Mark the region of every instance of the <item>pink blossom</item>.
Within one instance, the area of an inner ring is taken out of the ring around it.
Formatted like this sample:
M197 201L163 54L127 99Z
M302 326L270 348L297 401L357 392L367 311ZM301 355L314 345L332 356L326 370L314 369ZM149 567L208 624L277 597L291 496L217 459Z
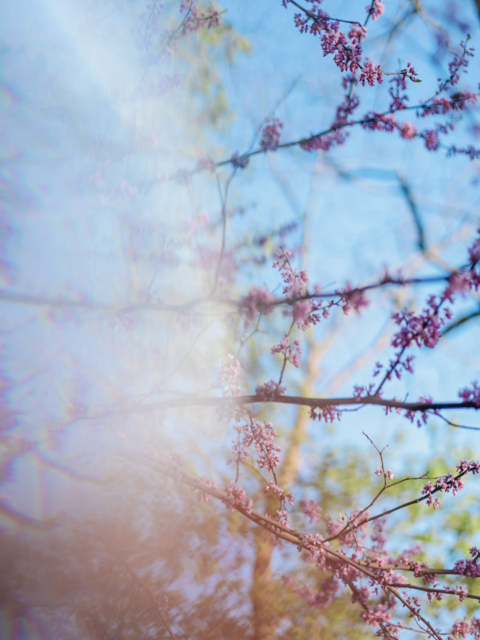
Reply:
M472 265L476 265L480 260L480 237L477 237L471 246L468 251L470 260L472 264ZM480 235L480 228L479 228L477 233Z
M326 407L315 407L311 408L310 413L310 418L313 420L317 419L319 421L323 420L327 423L332 423L336 420L341 420L342 411L338 407L334 406L328 406Z
M406 121L407 122L402 123L400 130L401 134L402 139L412 139L416 136L417 132L417 130L416 126L411 123Z
M343 312L347 315L352 308L359 314L361 310L369 306L370 302L367 298L365 291L353 288L350 282L347 282L345 288L336 292L342 297L342 306Z
M448 285L443 293L443 297L453 303L454 296L459 293L463 298L466 292L471 288L471 281L469 273L455 273L450 277L448 281Z
M428 302L428 307L418 316L409 311L396 312L391 316L401 328L394 336L392 340L392 346L404 349L415 343L419 347L423 345L432 348L436 345L441 335L441 329L446 320L440 316L439 309L444 300L436 302L434 298L430 298Z
M243 169L247 167L249 163L249 158L245 155L239 155L236 151L232 156L230 160L230 161L235 168L238 168Z
M300 346L300 342L296 339L293 344L290 344L287 336L284 336L279 344L275 345L271 350L272 355L277 354L283 355L285 362L289 362L294 365L297 369L300 364L299 356L301 356L303 352Z
M349 39L351 40L352 44L360 43L362 39L367 39L367 30L365 26L359 23L355 23L352 27L348 35Z
M255 321L260 313L267 315L271 313L273 309L272 305L275 301L275 296L266 289L262 287L252 287L249 291L247 296L244 296L241 300L240 305L244 308L246 315L245 328Z
M370 112L365 115L362 127L368 130L375 131L381 131L392 132L399 127L398 126L395 116L392 114L384 114L377 112Z
M466 638L470 631L471 625L469 621L458 621L454 623L452 628L452 632L456 639L460 637Z
M321 515L321 509L317 503L313 500L302 499L299 504L305 516L309 518L310 524L314 523L320 519Z
M464 488L464 483L460 476L460 474L472 473L474 475L480 473L480 465L477 461L472 461L469 463L463 460L457 467L457 471L459 475L455 477L451 474L447 474L438 478L434 484L430 481L423 486L422 495L428 495L427 504L435 509L441 504L439 500L433 501L432 494L439 491L446 493L452 492L455 495Z
M265 494L270 492L275 494L279 499L282 505L284 505L286 501L292 506L294 505L294 497L292 492L286 493L284 489L278 486L273 479L270 479L265 489Z
M271 473L279 464L279 453L282 449L274 444L277 433L271 423L264 423L250 417L249 422L239 421L234 421L234 429L238 434L233 446L232 452L234 461L238 463L243 463L250 455L248 449L253 445L257 453L258 457L256 461L260 469L265 468Z
M229 486L224 489L228 495L227 499L225 501L225 506L232 512L239 507L245 509L246 513L251 513L252 508L253 504L251 500L247 500L245 492L241 486L237 486L233 481Z
M283 123L277 118L272 118L267 121L262 131L262 135L260 145L263 151L275 151L278 146L281 133L281 129L283 128Z
M455 563L453 568L454 572L460 575L465 576L476 578L476 577L480 577L480 566L472 560L460 560Z
M467 387L459 391L458 395L464 403L470 402L474 404L478 408L480 408L480 385L476 382L472 382L472 388Z
M255 394L264 400L270 400L275 398L276 396L284 394L287 388L272 380L270 381L261 385L257 385L255 390Z
M360 613L360 616L364 619L365 623L372 626L376 626L387 623L390 621L392 614L383 604L379 604L372 607L367 608L367 610Z
M428 150L432 150L435 151L439 148L440 144L439 139L438 132L433 130L428 130L424 132L423 136L425 139L426 146Z
M372 5L367 5L366 10L371 16L375 22L384 12L385 8L383 4L383 0L373 0Z
M323 151L327 151L336 144L341 145L346 141L346 134L339 131L333 133L317 136L313 136L305 140L300 143L301 148L308 152Z
M351 598L351 602L354 603L358 602L361 604L366 604L371 596L371 589L367 586L363 586L353 591Z
M223 397L237 397L241 395L241 389L237 383L240 373L240 362L235 359L233 355L228 355L229 364L223 366L220 375L220 382L224 389Z
M473 49L467 49L463 42L461 43L464 49L462 57L455 55L453 59L449 64L449 68L450 76L448 83L453 86L459 82L460 78L460 73L462 69L465 70L469 63L468 58L473 56Z
M371 86L374 86L376 82L380 84L383 82L383 72L380 66L375 64L367 59L365 63L361 72L359 80L364 87L366 82Z
M208 502L213 497L208 493L200 489L194 488L192 492L196 495L199 502L201 501ZM215 482L203 476L199 480L200 484L208 490L214 491L218 489L218 488Z

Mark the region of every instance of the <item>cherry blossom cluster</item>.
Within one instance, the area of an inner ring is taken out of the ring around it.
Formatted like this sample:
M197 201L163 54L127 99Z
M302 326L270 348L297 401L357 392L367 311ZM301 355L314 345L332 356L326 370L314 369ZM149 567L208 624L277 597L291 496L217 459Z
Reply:
M159 55L152 51L160 38L159 19L164 5L157 0L149 0L145 12L141 14L138 24L132 31L132 35L138 48L147 54L147 64L157 61L161 57L169 57L173 54L179 39L197 31L201 28L210 28L220 25L220 12L212 7L205 11L199 11L196 0L182 0L179 8L180 14L184 14L184 18L178 28L164 31L161 36L164 45ZM144 88L148 95L160 95L170 88L168 77L157 85L151 84ZM170 85L176 87L177 81Z
M462 55L455 55L453 59L449 64L450 77L444 84L457 85L460 80L462 69L465 74L469 62L468 58L474 57L474 47L466 47L470 39L469 34L464 42L463 40L460 44L462 51Z
M457 295L463 296L465 292L472 289L477 290L480 286L480 273L478 269L478 259L480 252L479 231L468 251L470 262L466 267L454 273L448 278L447 285L442 293L438 296L431 295L427 300L427 305L419 315L405 309L395 313L391 316L400 328L394 335L390 344L397 350L394 358L390 360L390 364L376 392L378 394L386 381L391 379L393 374L400 380L403 371L412 373L413 355L405 356L405 352L412 346L434 348L440 339L442 328L448 320L452 318L452 310L445 303L452 303ZM465 402L469 400L477 403L478 392L475 382L472 390L465 389L459 393ZM374 374L378 375L380 368L378 362ZM412 419L412 412L407 412L406 417Z
M372 383L368 385L354 385L353 392L353 397L360 401L364 397L368 397L371 395L375 385ZM379 367L379 363L377 363L376 368L373 375L377 375L380 371ZM380 369L382 366L380 363Z
M447 311L444 318L440 314L440 305L443 301L439 303L434 296L431 296L427 302L428 306L418 316L413 312L406 310L395 312L392 316L395 322L400 328L392 339L392 346L403 350L408 348L415 344L419 347L424 346L430 348L434 348L441 336L441 329L447 319L451 319L451 312ZM411 371L411 366L405 366L406 370Z
M199 483L207 490L206 492L199 488L193 488L193 492L196 496L199 502L208 502L212 499L212 495L207 492L208 491L214 491L218 489L216 483L212 480L204 476L199 479Z
M443 585L443 591L448 594L452 594L458 596L459 602L463 602L467 597L468 593L466 587L462 586L451 587L450 585ZM438 593L434 595L436 595L436 599L441 600L441 595L442 594Z
M480 387L477 382L472 382L472 388L465 388L459 391L458 395L465 403L469 402L473 403L476 407L480 408Z
M237 383L240 373L240 363L233 355L229 355L228 358L229 363L222 367L219 380L223 388L223 393L225 397L237 397L241 395L241 388Z
M280 395L284 394L286 391L286 387L277 382L271 380L265 383L257 385L255 389L255 394L263 400L266 401L273 399Z
M232 156L230 160L231 163L235 169L243 169L247 167L249 163L249 159L248 156L244 155L240 155L236 151Z
M310 420L318 420L319 422L323 419L327 423L333 423L336 419L338 422L341 418L342 410L337 407L332 405L333 406L317 407L312 407L310 411Z
M271 399L285 392L286 388L282 385L283 375L288 362L298 369L300 365L300 358L302 351L299 340L294 340L292 344L289 339L289 335L294 325L305 331L310 325L319 323L321 313L324 318L328 317L329 309L335 302L331 301L323 306L321 301L313 300L308 291L308 278L305 270L298 270L293 268L291 262L292 252L280 248L275 257L273 266L279 270L283 281L283 293L285 297L284 301L288 306L283 312L285 316L293 318L290 329L280 342L271 348L272 355L279 354L283 356L283 362L279 382L271 380L264 384L257 385L255 394L266 400ZM270 312L275 299L265 289L251 289L247 297L242 299L241 306L247 311L247 324L256 318L258 314L265 311ZM320 288L316 287L316 292L320 293Z
M271 423L264 423L250 417L249 422L238 422L234 424L234 428L239 434L237 441L235 441L233 451L235 462L245 462L250 455L248 451L249 447L254 446L258 456L256 463L260 469L264 468L271 473L278 467L280 460L278 454L282 449L274 444L277 433Z
M338 594L341 583L350 589L352 603L359 602L364 610L360 614L366 623L385 631L395 631L395 627L389 625L395 605L395 599L388 589L391 584L400 585L408 583L405 577L386 567L383 571L381 566L393 561L383 549L386 538L383 534L384 522L376 523L372 536L373 545L368 553L369 568L367 574L369 578L369 586L358 584L364 572L361 558L357 551L350 557L344 552L334 555L328 542L319 534L305 534L298 549L304 552L303 559L316 565L322 570L333 574L323 582L320 590L298 583L289 575L282 578L285 586L292 588L295 594L304 598L311 606L325 608ZM414 615L419 615L420 604L417 598L410 598L409 607ZM346 539L351 547L367 549L350 535ZM372 591L378 596L382 590L384 594L377 603L371 603ZM372 571L371 565L374 561L379 568ZM409 551L415 553L419 553L420 547ZM366 538L364 533L360 538Z
M272 380L262 385L257 385L255 394L266 400L271 399L286 392L286 388L281 384L287 363L292 363L297 369L300 365L300 357L302 354L302 350L300 346L300 342L296 340L291 344L286 334L279 343L271 348L272 355L279 354L283 356L283 362L279 381L275 382Z
M436 97L432 98L422 111L421 118L431 115L445 115L450 112L454 112L463 111L468 104L475 105L478 100L477 94L464 90L452 94L450 98L444 97Z
M347 126L352 126L356 123L352 118L353 113L359 105L359 99L357 95L348 93L345 96L343 101L337 108L335 117L328 133L315 136L313 135L306 139L300 142L300 147L309 152L315 152L320 150L327 151L333 146L337 145L342 146L346 140L348 135L344 130ZM353 75L349 79L350 83L354 84L357 82Z
M371 87L375 86L376 83L381 84L383 81L383 72L380 65L376 65L376 64L367 59L364 64L359 77L359 81L364 87L366 83Z
M298 368L300 365L300 360L299 356L302 355L302 350L300 346L300 342L296 339L293 344L290 344L288 336L284 336L279 344L275 345L271 350L272 355L277 354L283 355L284 361L291 363L294 367Z
M369 301L364 290L354 289L351 283L347 282L345 287L342 289L335 292L340 296L341 300L340 304L346 316L352 309L360 314L361 310L369 306Z
M146 25L143 30L147 30L144 37L145 46L150 58L149 62L156 61L161 58L171 58L176 49L180 39L198 31L199 29L204 28L209 29L219 25L221 13L213 7L203 11L199 11L197 0L182 0L179 9L180 14L184 15L180 25L176 28L164 31L162 35L163 46L159 55L153 55L150 51L150 43L145 39L147 35L151 41L158 32L158 26L156 21L152 22L150 19L150 15L158 16L158 12L155 14L150 13L142 16L142 25ZM156 0L150 0L151 4L156 4Z
M390 635L392 630L389 628L388 624L392 617L392 613L391 609L395 606L395 601L392 599L386 599L386 601L389 605L389 607L382 603L374 606L368 607L366 611L362 611L360 615L366 623L371 626L378 627L384 626L388 630L390 637L395 637L395 635Z
M237 463L237 468L240 463L245 463L251 455L248 449L245 445L245 441L243 435L245 426L240 420L239 422L235 421L233 424L233 428L238 434L236 438L233 442L232 449L232 459L226 461L228 466L233 463Z
M266 123L263 128L262 132L260 145L263 151L275 151L277 148L279 143L281 132L282 127L283 129L283 123L277 118L270 118Z
M315 523L320 519L321 515L321 509L315 501L311 499L302 499L299 503L300 508L306 517L309 518L310 524Z
M197 0L182 0L180 7L180 13L185 13L187 18L182 27L182 34L185 35L197 31L201 28L205 28L209 29L219 25L220 21L220 12L212 7L207 11L199 11L197 3Z
M225 500L225 505L231 513L239 508L243 510L248 514L251 513L253 507L253 503L251 499L247 499L244 489L240 486L233 482L225 488L228 496Z
M476 640L480 640L480 619L473 618L469 621L456 621L452 628L452 634L455 639L462 638L467 638L468 635L470 635ZM447 640L453 640L452 636L449 636Z
M280 507L273 518L284 525L288 527L290 526L289 514L286 508L287 501L290 506L294 506L294 496L292 492L287 493L284 489L277 485L275 479L270 479L265 489L265 493L271 493L277 496L280 503Z
M409 419L412 424L416 420L417 427L420 428L427 423L428 417L428 413L438 414L437 410L423 411L420 417L416 418L418 412L410 410L405 410L404 415L405 418ZM432 403L433 399L429 396L422 396L416 401L420 404L424 404L428 405Z
M265 316L271 313L273 309L273 304L275 301L275 296L266 289L262 287L252 287L249 291L247 295L242 298L240 303L245 313L245 328L246 328L257 320L260 314Z
M272 493L279 499L280 507L273 518L285 526L289 526L289 517L285 504L294 505L293 493L287 492L277 484L275 469L279 466L280 460L279 455L281 448L275 445L275 437L278 435L271 423L265 423L255 419L250 415L248 421L234 420L233 427L238 435L232 446L233 458L227 461L227 465L236 462L237 468L237 480L239 473L239 465L246 462L252 456L249 450L253 445L257 454L256 463L259 469L266 470L269 476L265 489L265 493ZM249 514L251 510L251 501L246 501L244 492L237 487L235 482L226 490L230 497L226 502L228 508L232 509L239 505L246 509Z
M474 560L469 559L467 560L460 560L455 563L453 568L454 572L462 576L466 576L474 578L480 577L480 565ZM478 552L476 548L473 548L474 554L478 560Z
M393 480L394 476L394 474L391 469L387 469L386 473L383 469L379 468L377 468L375 472L376 475L379 476L383 476L388 479Z
M375 22L384 12L385 8L383 4L383 0L374 0L369 7L367 4L366 11L372 18Z
M460 478L468 473L472 473L474 475L480 473L480 464L474 460L469 463L462 461L457 467L458 476L447 474L437 479L435 483L429 482L422 488L422 495L428 496L426 504L436 509L441 505L441 501L438 499L433 500L433 494L437 492L449 493L451 490L454 496L455 495L464 488L464 481Z
M320 8L321 1L316 0L305 0L312 5L308 11L296 3L296 7L304 12L294 14L294 23L301 33L309 33L320 38L322 50L324 56L332 55L335 63L342 72L348 71L353 73L358 69L365 69L361 62L362 54L361 40L366 37L366 28L357 22L348 21L352 26L348 34L340 30L340 21L332 18ZM375 20L383 13L384 8L381 0L375 0L367 9L368 15ZM373 76L381 82L381 70L379 66ZM286 7L290 2L287 1L282 4ZM371 74L371 70L367 70L367 75Z
M311 324L316 325L320 320L320 315L327 319L329 312L329 307L332 307L333 302L325 306L320 302L311 299L308 293L307 285L309 280L305 270L298 270L293 268L290 259L293 255L291 251L280 248L276 255L273 263L273 267L278 269L281 275L284 284L283 291L290 308L285 310L284 314L293 318L299 328L305 331ZM317 285L314 293L319 294L321 290Z
M406 67L392 77L390 81L389 93L391 97L391 101L389 111L392 112L404 110L408 107L407 103L408 101L407 86L407 79L408 79L414 82L418 82L418 74L410 61L409 60Z
M362 511L354 510L347 519L344 515L340 514L337 519L326 518L326 531L329 539L338 539L342 545L344 545L351 549L358 547L358 542L366 539L368 534L368 523L363 521L368 519L369 515L368 510ZM384 523L376 523L376 525L382 527ZM361 521L359 521L359 516L363 516Z

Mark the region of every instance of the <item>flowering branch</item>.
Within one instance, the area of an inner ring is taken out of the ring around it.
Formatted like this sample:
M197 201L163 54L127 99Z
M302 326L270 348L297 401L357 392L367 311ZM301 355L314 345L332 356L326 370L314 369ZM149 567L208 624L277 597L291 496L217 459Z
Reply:
M444 409L479 409L478 400L472 400L464 402L408 402L395 399L387 399L375 396L355 397L311 398L285 395L268 397L267 399L262 395L243 395L233 398L210 397L182 394L180 398L171 399L142 405L132 405L128 407L99 414L93 414L89 416L80 416L79 419L95 419L119 413L128 412L141 413L185 406L230 407L267 402L310 407L311 409L348 406L382 406L387 408L426 413L430 411L434 412Z
M414 590L427 593L429 599L441 599L441 594L457 596L462 601L466 598L480 600L479 596L467 592L464 587L454 587L435 588L435 581L432 587L420 586L397 578L392 569L413 571L415 576L431 582L435 575L444 574L478 577L480 571L472 570L476 562L469 561L467 572L465 560L457 563L454 570L442 569L433 569L417 563L401 564L365 562L355 553L350 557L343 549L337 550L330 546L329 541L318 534L302 534L267 515L263 515L253 510L250 501L246 500L243 490L238 489L236 494L241 497L232 499L231 488L220 489L211 481L199 480L189 474L177 463L161 458L154 459L143 456L129 456L172 478L176 482L188 485L198 494L214 497L223 502L231 510L235 510L272 533L275 537L291 543L308 552L319 568L333 573L334 578L339 579L352 590L355 597L353 601L358 601L365 612L362 615L367 623L378 625L384 633L388 633L391 615L380 614L381 608L367 606L371 590L365 587L359 588L354 584L363 574L377 593L380 588L386 595L390 594L409 610L411 616L420 624L424 625L425 630L430 636L440 640L440 634L421 613L418 599L409 596L406 590ZM459 467L462 471L449 483L453 486L461 476L469 471L478 472L480 465L471 468L472 463L468 464L462 462ZM477 549L472 549L474 553L478 555ZM344 534L339 542L346 539ZM365 530L365 521L361 525ZM443 477L442 482L448 482Z

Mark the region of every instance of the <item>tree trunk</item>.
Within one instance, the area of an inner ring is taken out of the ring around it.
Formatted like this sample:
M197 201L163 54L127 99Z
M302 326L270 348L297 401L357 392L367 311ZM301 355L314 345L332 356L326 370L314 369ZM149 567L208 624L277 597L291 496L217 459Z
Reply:
M256 545L256 555L251 593L251 598L253 613L254 640L272 640L278 619L274 601L274 587L272 580L271 560L273 551L268 532L257 526L254 530ZM296 422L290 434L289 442L285 450L284 461L277 476L279 486L288 490L294 482L298 473L300 460L299 449L305 437L309 418L308 410L304 407L299 407ZM321 350L319 346L310 341L310 346L305 380L301 390L301 395L311 395L317 374L316 366ZM270 493L266 502L267 513L275 514L278 507L278 500Z

